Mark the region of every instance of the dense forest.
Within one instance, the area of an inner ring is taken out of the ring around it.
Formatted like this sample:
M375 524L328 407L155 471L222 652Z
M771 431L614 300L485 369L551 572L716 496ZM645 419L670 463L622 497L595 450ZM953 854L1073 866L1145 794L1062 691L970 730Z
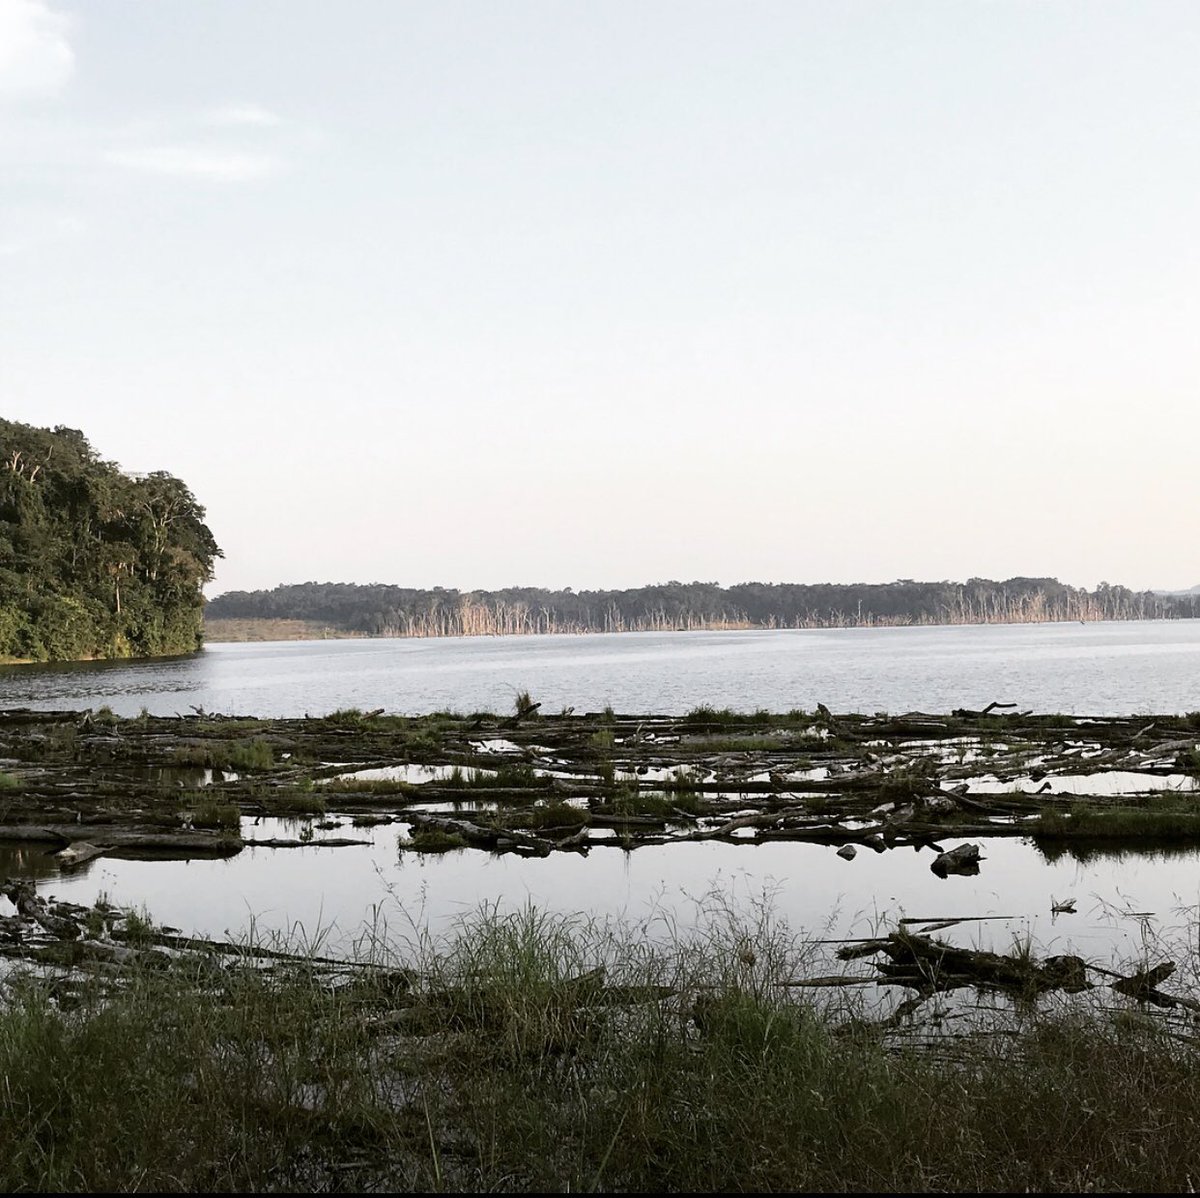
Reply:
M1101 583L1094 591L1068 586L1052 578L1015 578L1000 582L975 578L965 583L900 581L883 584L742 584L723 588L714 583L669 583L626 590L586 591L511 588L495 591L424 590L376 584L305 583L252 592L229 592L209 602L207 618L305 620L338 632L382 636L434 636L604 632L731 628L791 628L1169 618L1200 615L1200 594L1165 595Z
M211 579L213 560L221 553L203 520L205 512L182 481L163 471L134 476L99 458L80 431L63 427L50 430L0 419L0 657L39 660L155 655L194 651L202 644L203 584Z

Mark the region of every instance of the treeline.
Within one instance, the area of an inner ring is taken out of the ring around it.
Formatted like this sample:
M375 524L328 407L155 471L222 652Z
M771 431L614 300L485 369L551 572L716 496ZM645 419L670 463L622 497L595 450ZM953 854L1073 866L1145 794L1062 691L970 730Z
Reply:
M46 429L0 419L0 657L39 660L155 655L194 651L202 642L203 608L202 585L211 579L213 562L220 552L203 519L205 512L182 481L163 471L130 477L112 463L100 459L80 431L63 427Z
M587 591L510 588L494 591L425 590L377 584L309 583L279 586L269 591L228 592L208 603L209 619L303 619L338 631L377 636L407 637L765 628L800 628L1178 618L1200 615L1200 596L1137 592L1103 583L1093 591L1068 586L1050 578L1015 578L1001 582L975 578L965 583L900 581L884 584L818 585L745 583L726 588L713 583L669 583L625 590Z

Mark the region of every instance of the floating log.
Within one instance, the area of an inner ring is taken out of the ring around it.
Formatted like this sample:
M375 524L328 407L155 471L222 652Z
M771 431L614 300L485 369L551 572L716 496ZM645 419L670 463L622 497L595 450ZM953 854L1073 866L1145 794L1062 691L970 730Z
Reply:
M968 875L978 874L980 861L983 860L979 844L965 843L939 855L930 866L931 871L943 878L951 874Z

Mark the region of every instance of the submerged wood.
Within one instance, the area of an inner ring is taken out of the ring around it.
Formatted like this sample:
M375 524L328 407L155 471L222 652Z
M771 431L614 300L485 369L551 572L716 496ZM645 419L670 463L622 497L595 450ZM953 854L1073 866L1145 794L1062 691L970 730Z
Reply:
M1074 993L1092 987L1086 975L1088 967L1081 957L1067 955L1047 957L1039 961L1027 954L1004 954L956 947L931 937L902 929L887 936L844 946L835 953L843 961L883 955L888 960L876 961L877 981L908 987L925 994L971 986L1002 990L1019 997L1031 997L1047 991L1058 990Z

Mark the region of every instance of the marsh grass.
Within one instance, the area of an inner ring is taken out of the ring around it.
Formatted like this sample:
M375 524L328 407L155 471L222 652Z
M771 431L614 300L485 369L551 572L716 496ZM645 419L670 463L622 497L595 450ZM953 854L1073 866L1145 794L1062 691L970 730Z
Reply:
M521 762L500 763L493 769L463 769L456 766L445 780L435 785L451 789L501 789L546 790L552 787L554 780L538 773L533 765Z
M791 735L782 732L742 736L712 736L696 742L697 746L708 752L766 752L777 751L787 746L792 740Z
M323 795L301 789L267 793L261 796L260 800L265 811L271 816L307 818L325 815L327 811L327 802Z
M681 720L682 727L699 731L728 727L754 727L778 721L779 717L765 711L750 713L738 712L728 708L717 709L707 704L702 704L690 710Z
M502 826L530 829L546 829L550 828L577 829L588 823L590 818L588 811L572 804L557 800L544 803L539 803L523 811L499 813L492 818Z
M175 764L244 771L269 770L275 763L274 749L268 741L260 736L245 740L219 741L202 744L191 744L176 746L172 754L172 759Z
M192 815L191 822L193 827L217 829L236 832L240 829L241 812L235 804L221 802L214 800L204 800L198 804Z
M642 790L633 783L618 784L595 810L602 813L623 816L649 816L671 819L681 811L694 816L705 814L710 807L702 796L693 791L669 789L664 792Z
M693 934L557 916L528 907L511 913L485 907L441 937L421 931L403 945L369 944L370 963L336 980L306 960L216 971L204 961L133 973L116 991L88 983L68 1010L36 976L8 981L0 1021L0 1181L6 1190L145 1190L790 1191L1184 1191L1200 1173L1200 1055L1195 1044L1128 1005L1118 1012L1027 1018L1007 1035L954 1036L931 1048L896 1046L862 1021L849 1023L785 985L811 967L810 949L761 911L743 919L717 907Z
M1074 802L1068 809L1045 809L1028 826L1032 835L1039 839L1088 839L1190 841L1200 840L1200 803L1195 796L1153 795L1140 804L1109 802L1094 803Z
M398 847L403 850L410 850L425 853L443 853L467 847L467 843L460 835L427 825L418 825L412 827L407 837L398 840Z

